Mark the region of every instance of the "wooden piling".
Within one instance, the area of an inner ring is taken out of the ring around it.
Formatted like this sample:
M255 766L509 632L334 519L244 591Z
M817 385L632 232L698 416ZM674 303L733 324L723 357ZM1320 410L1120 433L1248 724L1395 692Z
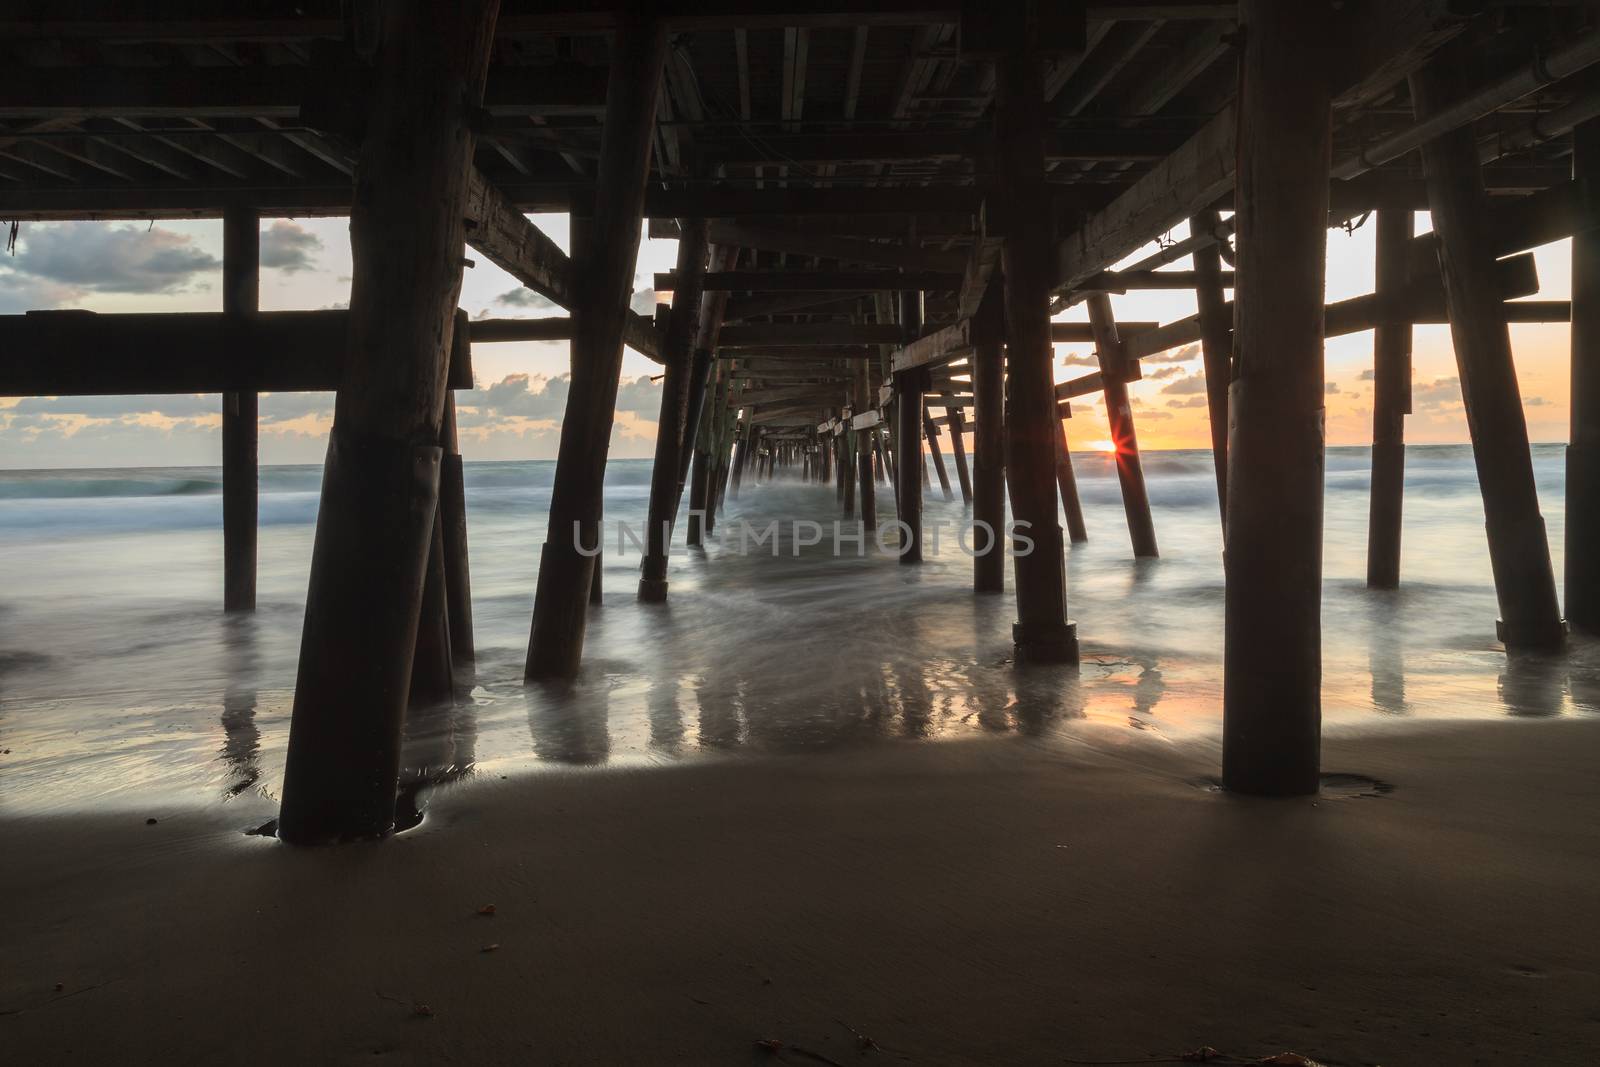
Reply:
M863 526L866 531L876 531L876 509L874 457L877 434L875 427L854 431L858 468L858 509ZM858 414L873 410L876 406L871 390L868 368L865 359L855 362L855 378L853 386L853 410Z
M964 437L966 432L965 422L960 408L952 408L948 410L951 430L952 453L960 487L964 506L970 507L973 499L972 486Z
M927 369L920 367L912 370L894 373L892 377L895 407L896 502L899 520L903 524L898 560L905 565L923 561L923 490L926 467L922 452L922 439L924 418L924 392L930 383ZM899 319L905 344L921 335L924 313L923 293L917 289L900 292Z
M1132 411L1126 381L1137 375L1137 368L1131 368L1121 343L1109 297L1103 293L1091 293L1086 301L1104 385L1104 397L1114 449L1114 458L1134 555L1140 558L1153 558L1159 556Z
M393 829L400 742L436 508L440 467L439 434L466 235L465 210L475 137L470 124L481 97L498 8L497 0L467 0L448 6L408 0L384 5L370 116L359 158L350 227L354 269L349 312L349 354L338 395L317 523L279 819L279 839L304 845L380 835Z
M1233 317L1224 290L1220 252L1216 243L1208 243L1191 253L1195 277L1195 288L1211 439L1220 513L1226 522L1227 478L1228 402L1231 380L1231 361ZM1220 225L1220 217L1216 209L1206 209L1190 219L1190 237L1216 232Z
M974 593L1003 593L1006 556L1004 548L1006 484L1004 418L1004 351L1003 286L993 280L984 295L974 319L974 352L971 360L975 407L973 513Z
M437 703L450 699L453 694L453 659L449 621L442 507L436 506L420 607L409 692L409 703L413 705Z
M1404 436L1405 416L1411 412L1412 327L1409 323L1389 322L1374 328L1374 390L1368 549L1367 586L1376 589L1393 589L1399 585L1405 452ZM1376 246L1375 291L1382 301L1399 300L1408 282L1408 255L1413 234L1413 212L1409 209L1379 208L1376 218Z
M940 432L936 423L929 417L924 408L923 417L923 435L926 440L933 467L939 481L943 498L947 501L953 500L953 494L939 443Z
M1495 268L1495 254L1476 140L1470 125L1425 142L1421 150L1429 208L1435 233L1459 375L1484 507L1491 562L1501 613L1498 631L1508 649L1555 649L1564 644L1565 628L1560 615L1548 545L1537 496L1527 430ZM1420 120L1464 95L1466 56L1449 45L1410 78L1414 110Z
M661 602L668 596L667 570L672 528L677 508L681 450L685 445L685 430L694 337L699 321L708 244L708 224L704 218L682 219L675 271L677 284L662 346L665 369L648 508L646 546L637 596L640 601Z
M1018 620L1012 628L1017 662L1078 662L1076 629L1067 619L1063 538L1056 507L1055 452L1058 433L1049 306L1054 273L1051 207L1044 180L1044 112L1040 60L1030 49L1031 35L1022 33L1015 51L996 60L996 148L998 177L1005 211L1003 259L1009 370L1005 418L1007 473L1013 516L1021 534L1014 560ZM980 429L987 416L979 413Z
M581 658L594 561L578 549L598 546L600 506L620 373L624 319L628 314L666 43L663 23L631 10L620 21L613 37L593 220L593 252L580 267L571 378L550 505L550 521L538 577L533 624L525 672L529 679L576 676Z
M441 427L440 442L442 452L438 508L442 518L445 587L451 651L456 667L475 662L475 641L472 614L463 459L459 447L454 394L447 390ZM458 313L458 322L465 316Z
M1065 420L1058 418L1056 424L1057 431L1055 445L1055 471L1058 489L1067 523L1067 530L1070 541L1075 544L1086 543L1088 539L1084 516L1076 484L1069 443L1066 433Z
M258 517L258 395L255 391L225 392L222 398L222 486L224 561L224 611L251 611L256 607ZM259 310L259 217L252 206L231 203L223 212L223 312L243 323Z
M1240 7L1244 42L1238 110L1236 325L1227 482L1223 777L1226 788L1242 793L1284 795L1315 793L1319 786L1320 706L1320 612L1324 442L1323 304L1331 119L1327 42L1331 19L1328 0L1286 6L1274 0L1244 0Z
M1585 212L1572 238L1571 296L1572 300L1570 437L1566 456L1565 601L1567 620L1574 629L1590 634L1600 633L1600 204L1600 120L1592 120L1574 129L1573 176L1586 194L1582 202Z

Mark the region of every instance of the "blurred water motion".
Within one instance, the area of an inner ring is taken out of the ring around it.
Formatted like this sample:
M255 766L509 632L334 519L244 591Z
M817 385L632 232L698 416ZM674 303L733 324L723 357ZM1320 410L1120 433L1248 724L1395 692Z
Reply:
M721 523L812 520L830 532L817 544L795 545L782 525L778 541L739 555L737 541L690 554L677 531L666 606L636 603L637 549L617 550L615 523L643 531L650 463L615 460L607 471L606 605L591 614L583 675L571 684L524 687L521 672L553 463L468 463L468 504L479 658L469 697L456 707L414 709L407 727L407 779L413 782L601 764L646 764L752 751L781 752L1003 734L1063 745L1116 731L1137 739L1215 738L1221 718L1222 548L1209 452L1147 454L1146 468L1163 558L1134 562L1109 456L1074 456L1092 541L1069 553L1069 598L1086 655L1080 673L1010 664L1011 597L973 597L970 560L953 539L965 510L930 490L924 508L946 535L921 567L904 567L871 547L834 558L830 524L839 516L831 489L787 480L746 486ZM212 469L0 472L0 751L0 803L11 812L179 804L238 805L243 820L274 809L282 770L320 473L319 467L262 469L259 612L249 617L221 613L220 473ZM1495 605L1470 450L1415 446L1409 454L1402 589L1382 594L1364 589L1368 457L1365 448L1329 451L1324 604L1324 716L1333 729L1403 719L1594 714L1600 701L1600 665L1593 646L1577 644L1568 657L1507 658L1494 642ZM1535 448L1539 490L1560 573L1562 449ZM880 516L893 515L891 490L879 486Z

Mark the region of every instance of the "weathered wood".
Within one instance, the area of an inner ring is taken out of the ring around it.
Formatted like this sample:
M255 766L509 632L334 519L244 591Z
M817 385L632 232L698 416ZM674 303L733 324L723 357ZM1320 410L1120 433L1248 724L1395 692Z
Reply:
M1086 279L1074 288L1081 292L1095 291L1109 293L1122 293L1145 290L1184 290L1198 287L1202 282L1198 265L1196 270L1139 270L1103 271ZM1232 288L1234 284L1233 271L1219 271L1213 283L1225 288Z
M1574 629L1591 634L1600 633L1600 120L1592 120L1574 129L1573 181L1587 193L1572 245L1572 295L1570 440L1566 453L1565 605L1568 622Z
M497 0L467 0L445 8L413 0L385 5L371 121L361 150L351 234L354 275L350 298L348 345L322 489L283 788L278 837L291 843L318 843L384 834L393 830L400 741L439 486L439 438L465 237L464 212L474 139L468 120L481 95L498 6Z
M997 100L995 109L997 181L1005 205L1003 261L1008 372L1005 419L1007 476L1013 518L1032 550L1014 554L1018 622L1012 628L1017 662L1078 662L1078 644L1074 625L1068 621L1065 585L1065 550L1056 505L1055 456L1058 427L1053 390L1053 350L1049 308L1053 255L1050 205L1044 180L1043 136L1044 110L1039 59L1023 41L1016 52L996 61ZM989 412L979 412L980 426L989 420Z
M475 631L473 625L463 460L459 446L454 394L446 393L439 443L442 451L438 510L442 521L445 583L451 652L454 663L459 667L475 661Z
M1126 383L1138 366L1123 353L1109 297L1102 292L1088 296L1087 307L1096 335L1096 351L1101 367L1105 402L1114 449L1114 458L1134 555L1140 558L1153 558L1159 555L1142 468L1132 410Z
M407 700L411 706L447 701L452 697L454 689L452 642L449 619L442 508L436 506L429 542L426 567L413 652L413 663Z
M73 310L0 316L0 396L40 396L333 391L339 387L353 358L347 338L351 335L351 311L260 312L246 317L211 312L102 314ZM464 312L448 337L448 388L472 388L472 373Z
M973 515L974 593L1003 593L1006 560L1004 551L1006 496L1004 413L1004 286L998 277L991 282L975 316L979 337L971 358L975 405Z
M868 241L728 220L717 220L710 223L710 239L715 243L831 259L846 263L870 263L916 271L961 271L966 259L960 253L921 248L898 242Z
M927 415L924 408L923 421L923 435L926 439L929 453L936 474L940 483L942 495L946 501L953 500L953 495L948 474L943 459L942 451L939 445L939 428L932 418Z
M1066 415L1057 418L1055 448L1055 471L1058 491L1066 520L1068 537L1073 544L1086 543L1088 539L1086 524L1077 488L1064 419Z
M222 474L224 565L224 611L251 611L256 607L258 510L258 394L254 391L227 391L222 396ZM225 213L223 229L223 315L247 319L259 312L259 220L253 210L236 206Z
M873 403L868 366L864 360L854 363L856 376L851 407L858 413L851 419L857 463L857 504L863 528L867 531L875 531L877 524L876 501L873 457L880 414Z
M900 372L949 362L971 351L972 345L971 320L964 318L952 325L917 338L893 355L891 365L893 371Z
M899 559L902 564L920 563L923 559L923 491L927 468L921 447L925 414L923 394L929 383L927 370L919 368L893 373L894 416L895 420L894 453L897 466L895 495L899 521L902 525ZM915 338L921 333L924 311L924 296L920 290L908 289L898 295L898 324L907 339Z
M1370 330L1385 323L1412 324L1446 324L1449 320L1441 278L1436 261L1424 276L1411 275L1401 296L1381 299L1375 294L1366 294L1326 305L1325 312L1325 337L1337 337ZM1528 253L1494 261L1492 272L1502 303L1501 312L1508 322L1567 322L1570 309L1566 301L1532 301L1519 299L1539 291L1535 259ZM1204 339L1199 315L1194 315L1124 339L1124 348L1132 359L1141 359ZM1230 302L1223 305L1228 322L1232 320L1234 305Z
M952 450L964 506L970 507L973 502L973 490L964 436L971 429L965 424L961 409L954 407L944 419L930 420L936 424L942 422L950 427L951 433Z
M794 323L790 324L758 324L730 325L722 331L721 345L725 349L788 347L829 347L857 345L895 344L901 340L898 327L893 324L867 323Z
M620 372L624 330L643 215L644 192L666 48L666 33L660 21L641 16L624 20L614 35L590 253L580 262L577 334L573 341L572 374L551 499L549 528L539 571L533 623L525 674L529 678L574 677L580 665L594 562L579 549L598 547L600 509Z
M894 291L907 285L929 290L955 290L962 280L959 273L924 271L910 273L887 270L739 270L710 272L704 278L704 291L751 292L850 292ZM654 287L657 292L674 291L678 284L678 276L674 271L654 275Z
M699 279L703 278L708 249L708 229L705 219L683 220L675 268L683 284L675 295L663 343L663 354L666 364L648 506L646 544L637 596L640 601L663 602L668 596L667 568L671 533L677 507L681 449L685 446L685 426L688 404L693 345L702 303Z
M1224 524L1226 520L1227 476L1228 400L1231 378L1232 314L1223 289L1233 282L1231 272L1222 271L1220 254L1215 244L1209 244L1192 252L1198 323L1206 389L1210 434L1220 510ZM1219 215L1213 208L1191 217L1190 234L1214 233L1220 225Z
M1405 450L1404 437L1405 416L1411 412L1412 328L1409 324L1391 323L1379 325L1374 332L1374 383L1372 463L1368 543L1367 586L1378 589L1395 589L1399 583ZM1407 284L1407 255L1413 232L1413 213L1408 210L1381 210L1377 213L1375 291L1380 302L1403 294Z
M1315 793L1319 789L1321 560L1324 435L1323 338L1322 327L1331 122L1328 40L1332 17L1328 0L1285 6L1273 0L1244 0L1240 7L1244 48L1237 113L1238 144L1236 329L1227 482L1223 770L1225 788L1242 793L1282 795Z
M1526 426L1504 314L1500 303L1491 238L1486 225L1485 196L1472 130L1463 127L1424 144L1421 151L1434 231L1438 235L1441 270L1468 423L1485 511L1491 561L1501 612L1500 634L1508 648L1556 648L1563 643L1565 629L1560 616L1552 567L1537 495ZM1461 95L1464 58L1449 48L1410 80L1414 107L1420 120Z
M1237 104L1230 104L1170 155L1059 243L1056 259L1055 287L1073 288L1215 202L1235 186ZM1341 100L1352 105L1386 90L1460 30L1466 22L1447 0L1403 0L1393 3L1368 3L1353 11L1342 12L1337 31L1325 44L1340 50L1340 62L1329 78Z

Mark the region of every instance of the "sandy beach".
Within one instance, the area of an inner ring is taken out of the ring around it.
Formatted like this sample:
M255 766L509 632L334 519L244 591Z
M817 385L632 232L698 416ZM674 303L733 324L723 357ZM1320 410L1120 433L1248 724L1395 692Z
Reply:
M1334 785L1320 800L1244 801L1206 787L1217 756L1206 742L1172 744L1108 730L1064 748L1012 738L933 745L888 744L816 757L741 758L643 770L596 768L528 777L484 775L436 794L422 827L381 844L306 852L243 834L214 809L166 814L153 826L137 814L0 820L6 954L0 1035L14 1062L282 1063L286 1062L785 1063L1056 1063L1164 1058L1206 1045L1240 1057L1294 1050L1329 1064L1588 1064L1600 1042L1600 829L1592 818L1600 721L1394 726L1329 738L1324 766L1393 786Z

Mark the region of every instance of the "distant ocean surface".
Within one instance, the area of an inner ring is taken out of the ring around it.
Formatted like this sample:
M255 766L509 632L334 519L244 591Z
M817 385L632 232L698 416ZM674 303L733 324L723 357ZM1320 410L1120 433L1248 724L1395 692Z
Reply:
M943 501L936 480L925 496L927 521L944 523L945 540L921 567L901 567L891 555L833 558L829 543L740 556L732 544L686 555L679 524L665 609L636 604L638 551L609 534L604 565L606 604L591 616L583 677L574 686L525 688L520 679L554 462L466 463L472 579L479 659L470 698L457 708L414 713L408 731L411 772L448 767L460 775L615 762L643 764L742 751L796 751L999 733L1059 744L1134 730L1143 739L1213 741L1220 721L1222 569L1219 515L1209 451L1147 452L1144 461L1162 558L1133 561L1111 459L1099 453L1073 456L1091 540L1069 553L1069 600L1086 656L1079 676L1010 668L1011 576L1003 599L970 595L971 562L953 541L963 504ZM0 471L0 751L0 804L25 811L158 804L237 804L245 821L276 806L321 475L320 465L261 469L259 611L239 618L221 613L221 472L215 468ZM1369 455L1365 448L1331 448L1327 457L1324 613L1324 714L1331 728L1358 729L1401 718L1595 714L1600 674L1586 646L1565 657L1508 660L1494 641L1495 604L1472 454L1467 446L1413 446L1408 452L1401 591L1377 594L1364 589ZM784 480L746 487L721 522L809 519L828 527L839 516L831 488ZM643 531L651 463L621 459L607 467L606 520ZM1535 447L1538 490L1557 572L1562 573L1563 446ZM880 516L893 516L891 490L880 485Z

